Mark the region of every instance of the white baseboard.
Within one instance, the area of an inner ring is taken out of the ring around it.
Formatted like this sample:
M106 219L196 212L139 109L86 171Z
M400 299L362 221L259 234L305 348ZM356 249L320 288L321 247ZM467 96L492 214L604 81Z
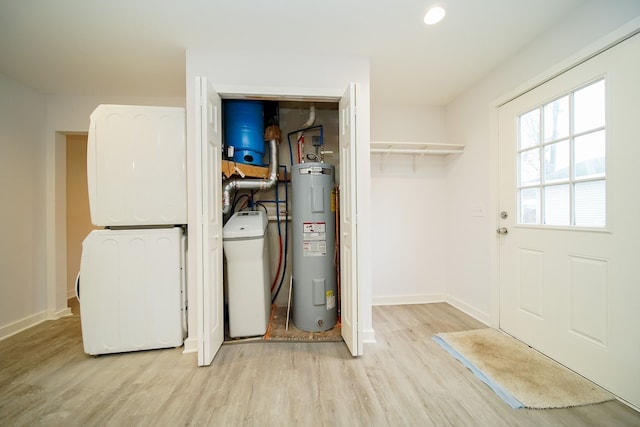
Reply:
M366 344L375 344L376 342L374 329L369 329L364 331L363 332L363 343Z
M64 317L72 315L72 313L71 308L67 307L65 308L55 312L50 312L47 317L47 320L56 320L61 318Z
M456 298L451 296L447 296L445 301L457 309L461 311L479 321L489 326L491 324L490 319L490 315Z
M2 340L23 331L40 323L48 319L47 312L43 311L30 316L29 316L15 322L0 327L0 340Z
M407 295L385 296L373 296L372 301L372 305L376 306L391 305L400 305L421 304L441 302L445 302L447 297L443 294L424 294L420 295Z
M184 341L183 354L192 353L196 353L198 350L197 346L198 342L197 338L190 337L186 337L188 338Z

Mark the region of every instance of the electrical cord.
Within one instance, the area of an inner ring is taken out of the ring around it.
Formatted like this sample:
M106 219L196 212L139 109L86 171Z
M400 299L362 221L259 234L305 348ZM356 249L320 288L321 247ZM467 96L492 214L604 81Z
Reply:
M282 276L281 274L280 282L274 296L272 298L272 303L274 303L282 288L282 287L286 273L288 253L289 239L289 222L286 218L285 225L285 237L283 263ZM284 170L285 183L285 201L287 208L287 213L288 211L289 199L287 178L288 174L286 166L282 166Z

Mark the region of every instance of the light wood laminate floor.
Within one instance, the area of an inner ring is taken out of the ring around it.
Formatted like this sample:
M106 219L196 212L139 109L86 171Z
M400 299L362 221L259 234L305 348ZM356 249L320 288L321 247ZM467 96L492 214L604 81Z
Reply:
M197 368L195 354L184 355L181 348L92 357L83 353L79 316L73 316L43 323L0 342L0 426L168 426L193 425L222 426L640 426L640 414L616 401L576 408L553 410L513 410L432 340L433 334L484 327L478 322L445 303L423 305L373 307L373 318L377 343L366 345L364 357L352 358L343 343L269 343L261 342L223 346L210 367Z

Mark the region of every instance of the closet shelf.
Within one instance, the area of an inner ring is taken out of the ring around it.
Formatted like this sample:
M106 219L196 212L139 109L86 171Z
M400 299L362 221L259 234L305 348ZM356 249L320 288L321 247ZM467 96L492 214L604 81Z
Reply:
M371 141L370 146L370 153L387 154L408 154L431 155L438 155L457 154L462 153L464 149L464 145L455 144L437 143L407 142L385 142Z

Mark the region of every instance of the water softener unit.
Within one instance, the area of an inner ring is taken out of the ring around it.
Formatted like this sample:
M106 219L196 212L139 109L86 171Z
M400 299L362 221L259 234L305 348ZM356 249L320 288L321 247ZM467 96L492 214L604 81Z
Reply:
M335 171L332 165L325 163L301 163L293 166L291 174L292 186L292 243L293 247L292 258L293 266L292 271L293 289L292 320L297 328L305 331L316 332L332 329L337 321L337 296L336 273L334 262L335 254L335 205L331 201Z

